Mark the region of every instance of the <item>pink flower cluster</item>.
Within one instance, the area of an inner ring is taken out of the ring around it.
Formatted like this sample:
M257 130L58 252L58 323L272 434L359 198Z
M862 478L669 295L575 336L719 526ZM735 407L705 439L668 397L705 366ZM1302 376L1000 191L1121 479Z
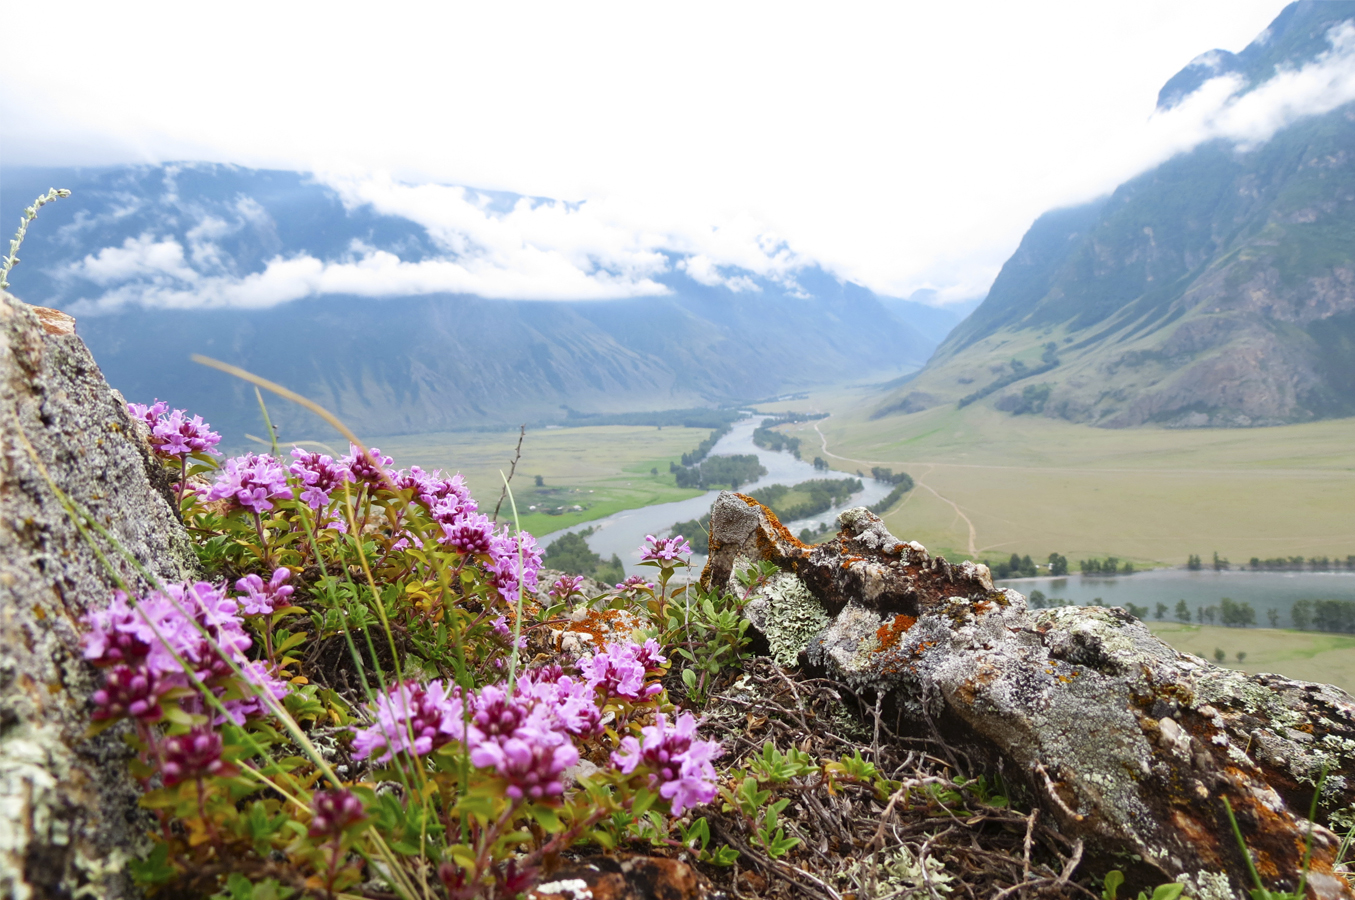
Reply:
M631 736L623 737L620 748L612 755L613 764L625 774L632 774L639 766L647 770L649 786L670 802L673 816L680 816L686 809L712 801L717 793L717 781L712 761L722 754L719 742L696 739L697 719L690 713L684 713L671 725L662 713L656 715L656 724L642 728L641 740Z
M663 689L659 683L645 685L646 674L663 672L661 666L667 659L660 654L660 649L655 639L649 638L642 646L631 642L606 645L603 652L580 660L579 664L582 676L592 685L602 689L607 697L617 697L633 701L647 699Z
M670 568L687 563L692 552L691 548L682 535L669 538L658 538L652 535L647 535L646 540L650 546L642 547L642 562L657 562L661 567Z
M345 482L353 482L354 478L348 469L342 462L336 464L330 456L317 453L309 453L299 447L293 447L291 454L297 461L287 468L301 483L302 490L299 499L315 511L329 505L331 501L331 493Z
M280 700L288 692L288 685L274 676L263 663L249 661L244 652L252 645L240 617L240 603L226 595L225 590L204 582L166 585L163 591L153 591L133 605L126 594L118 590L107 608L83 617L90 630L82 639L85 658L107 670L104 687L93 695L96 719L130 716L147 723L158 721L162 714L160 700L169 690L190 684L185 668L219 696L226 691L225 681L235 674L227 659L236 663L248 681ZM255 696L224 701L223 706L236 722L262 709L261 698Z
M199 415L188 418L186 410L178 409L170 410L166 402L157 400L150 406L133 403L127 405L128 411L132 416L146 423L150 431L150 441L155 452L163 456L181 460L193 453L221 454L213 448L221 439L219 434L212 431Z
M492 770L508 783L507 794L514 799L551 800L563 794L563 771L580 759L572 739L599 734L602 725L599 701L618 696L636 700L653 696L662 686L644 686L645 673L658 671L664 660L653 638L643 644L609 645L604 653L585 662L578 678L567 675L557 666L525 671L510 694L505 685L488 686L475 693L465 693L435 680L426 686L409 683L399 685L377 699L374 725L358 732L354 741L355 759L370 757L380 763L389 762L398 752L421 756L454 741L464 745L474 766Z
M216 480L205 496L208 501L227 500L255 514L261 514L274 508L273 500L293 498L292 490L287 481L287 471L272 455L248 453L244 456L227 459Z
M288 599L294 591L293 587L286 584L292 574L290 570L284 567L280 567L274 571L268 582L264 582L260 576L251 574L237 580L235 587L242 595L239 599L240 612L245 616L270 615L277 609L288 605Z

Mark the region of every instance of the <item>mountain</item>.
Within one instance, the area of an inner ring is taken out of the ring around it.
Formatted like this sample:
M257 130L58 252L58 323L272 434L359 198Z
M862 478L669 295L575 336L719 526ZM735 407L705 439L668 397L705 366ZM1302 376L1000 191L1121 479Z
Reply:
M71 188L74 196L43 208L23 247L11 290L28 301L70 311L110 382L130 399L161 398L198 412L227 434L262 433L253 387L188 361L191 352L216 357L288 386L318 401L367 434L412 433L563 421L567 408L583 412L614 412L726 404L777 395L848 377L920 367L952 323L953 314L898 300L893 313L870 291L808 264L787 265L761 274L663 246L575 251L556 234L556 249L541 250L510 228L540 229L578 211L578 205L450 188L441 193L386 185L385 200L371 200L303 173L204 164L178 164L82 170L6 169L1 202L6 221L50 186ZM283 434L299 438L319 430L310 414L276 401L269 408ZM444 286L485 284L514 296L497 300ZM572 299L532 295L570 284ZM521 285L536 269L564 273ZM417 204L391 211L397 201Z
M883 399L875 415L903 414L945 402L987 402L1013 414L1036 413L1111 427L1156 423L1177 426L1273 424L1355 414L1355 103L1297 120L1261 144L1205 143L1123 184L1109 196L1079 207L1052 211L1034 223L978 308L943 341L923 371ZM1169 81L1158 98L1162 111L1182 103L1211 77L1237 77L1244 93L1317 59L1355 30L1355 2L1303 2L1288 6L1262 36L1237 55L1216 50L1197 59Z

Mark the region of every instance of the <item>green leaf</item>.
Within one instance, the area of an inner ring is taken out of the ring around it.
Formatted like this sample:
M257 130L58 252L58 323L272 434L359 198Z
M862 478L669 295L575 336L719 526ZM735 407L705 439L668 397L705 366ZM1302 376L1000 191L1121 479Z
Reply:
M177 870L168 863L168 845L163 843L156 843L150 854L143 860L133 860L129 862L129 867L136 882L141 885L154 885L163 884L175 878L178 874Z
M1160 885L1154 890L1151 900L1176 900L1180 897L1184 890L1184 885L1180 883L1174 882Z
M547 833L554 834L563 831L564 826L555 810L550 807L534 804L527 809L529 814Z
M1106 873L1103 884L1103 900L1118 900L1117 895L1117 891L1124 881L1124 874L1119 870L1113 869Z
M637 816L642 816L655 802L658 798L658 794L646 788L640 788L636 793L634 797L631 809L632 813Z

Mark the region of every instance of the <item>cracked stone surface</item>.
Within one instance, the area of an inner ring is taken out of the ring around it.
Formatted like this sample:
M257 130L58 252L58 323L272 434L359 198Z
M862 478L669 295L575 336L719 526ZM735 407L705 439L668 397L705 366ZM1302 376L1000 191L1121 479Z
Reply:
M899 734L945 740L1016 786L1071 838L1085 841L1088 865L1125 870L1132 886L1179 880L1197 900L1244 897L1252 884L1224 808L1226 797L1267 888L1295 891L1302 866L1310 803L1319 781L1322 785L1307 892L1319 898L1355 898L1347 879L1334 869L1339 840L1330 828L1350 829L1355 798L1355 699L1338 688L1270 675L1248 676L1174 650L1123 609L1091 607L1031 610L1020 593L995 588L985 565L952 564L890 534L878 517L861 507L842 513L839 536L818 546L803 545L753 498L724 491L712 506L711 551L702 584L725 585L742 563L769 559L798 580L831 620L814 635L802 635L801 663L843 681L861 694L882 696L889 725ZM781 583L763 599L762 621L773 621L777 598L796 595Z
M143 428L129 419L120 396L109 387L82 341L72 331L45 326L33 308L0 291L0 894L16 898L138 897L124 866L144 839L146 823L136 805L139 789L126 770L127 750L116 727L90 740L88 699L100 677L79 655L80 616L106 601L117 584L90 544L77 533L52 484L106 528L123 548L160 579L179 580L193 576L197 565L188 538L174 511L167 482L149 455ZM139 590L146 587L130 564L105 540L94 537L94 545L120 577Z

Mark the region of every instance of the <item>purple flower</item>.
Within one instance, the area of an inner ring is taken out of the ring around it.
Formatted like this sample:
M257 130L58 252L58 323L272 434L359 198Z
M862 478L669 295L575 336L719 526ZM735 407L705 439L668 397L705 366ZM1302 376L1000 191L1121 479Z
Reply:
M372 757L379 763L389 762L396 753L404 752L421 756L455 739L465 738L468 744L478 740L479 735L473 727L467 729L464 720L464 706L459 688L448 690L439 679L424 687L412 681L398 685L377 699L374 725L357 733L354 742L354 759Z
M565 575L555 581L549 590L548 595L558 602L564 602L575 594L582 593L581 589L584 581L584 576L580 575L575 576Z
M511 536L506 525L502 532L494 535L489 552L492 561L486 566L486 574L505 601L516 602L520 588L534 592L537 587L537 573L542 563L541 553L533 536L523 531Z
M293 447L291 454L297 461L287 469L299 479L304 487L299 498L312 509L317 510L330 504L330 493L344 482L354 480L348 469L341 464L336 464L330 456L317 453L308 453L299 447Z
M629 775L641 766L648 770L648 782L651 789L657 787L660 795L670 801L672 814L679 817L686 809L712 801L717 791L716 773L711 762L722 754L719 742L696 739L696 719L689 713L684 713L671 727L663 713L659 713L654 725L643 727L640 741L632 736L623 737L621 747L612 754L612 763L623 773Z
M294 588L285 584L293 573L285 567L280 567L274 571L269 582L265 582L256 574L248 575L236 581L235 589L245 595L238 599L241 614L248 616L272 614L278 606L285 606Z
M313 815L308 829L309 836L314 838L325 837L332 839L339 839L345 830L367 818L361 800L349 790L342 789L316 791L312 799L311 807Z
M511 643L512 635L512 631L507 622L506 616L500 616L491 623L495 635L507 643ZM527 645L527 640L525 636L520 636L517 643L518 649L525 649Z
M166 414L169 408L168 402L157 400L149 407L144 404L134 403L128 403L127 408L130 415L144 422L149 429L153 429L162 415Z
M205 582L188 584L171 584L150 593L131 607L128 596L118 591L106 609L84 617L91 630L83 639L85 657L99 666L115 666L95 702L108 716L151 717L160 696L170 689L189 685L184 666L219 696L225 695L238 666L245 681L281 700L291 688L269 671L264 663L250 661L246 654L252 643L242 624L239 601L226 595L225 589ZM234 721L243 723L244 717L265 709L257 694L224 702ZM285 580L274 575L277 585Z
M205 728L197 727L185 734L166 737L161 744L163 759L161 770L165 786L172 786L186 780L230 773L233 769L221 759L223 743L220 735Z
M643 645L638 646L634 655L637 662L645 667L648 672L662 671L662 666L667 662L667 658L662 655L660 646L654 638L648 638Z
M150 441L155 452L161 455L177 459L183 459L193 453L205 452L215 455L221 455L214 448L220 440L220 435L212 431L199 415L188 418L186 410L179 409L169 410L167 403L157 400L151 407L140 404L128 404L128 410L130 414L146 423L151 432Z
M661 539L651 535L646 535L647 547L642 547L642 561L651 561L659 563L662 568L671 568L677 565L687 563L692 552L690 547L682 536Z
M128 604L128 597L123 591L116 591L107 608L84 615L81 621L92 629L81 638L84 648L84 657L95 665L104 667L120 663L140 663L151 651L151 641L144 639L141 627L137 624L138 615Z
M459 553L469 556L489 553L493 544L493 524L488 517L478 513L471 513L453 524L441 523L443 536L437 540L442 545L451 547Z
M564 675L559 666L552 666L524 673L518 682L518 693L541 705L552 714L559 729L575 736L591 736L601 733L601 712L597 707L595 686L591 682Z
M596 689L601 689L607 698L618 697L633 701L649 698L663 689L660 684L644 685L648 664L639 660L642 652L647 662L650 658L646 649L631 642L621 644L608 644L602 653L582 659L579 664L581 675Z
M370 456L360 448L350 443L350 454L341 459L340 463L350 474L353 480L360 483L365 483L378 487L385 484L387 477L385 467L394 463L391 458L382 456L380 450L374 447L369 450Z
M273 508L272 499L292 499L292 492L286 481L286 471L279 462L267 454L257 455L250 453L244 456L228 459L205 498L209 501L229 500L256 514L260 514Z
M148 724L156 722L161 718L160 697L173 686L172 682L159 676L145 665L140 665L134 668L127 665L117 665L106 673L104 686L92 694L92 700L96 708L92 717L97 720L130 716Z
M646 581L643 577L634 575L628 577L621 583L615 585L615 591L623 593L637 593L641 591L653 591L655 585Z
M488 686L482 689L476 701L472 721L481 738L470 746L470 760L477 767L493 769L509 783L505 793L513 799L550 800L563 794L563 770L579 761L578 751L562 731L551 707L520 691L510 696L500 687Z

